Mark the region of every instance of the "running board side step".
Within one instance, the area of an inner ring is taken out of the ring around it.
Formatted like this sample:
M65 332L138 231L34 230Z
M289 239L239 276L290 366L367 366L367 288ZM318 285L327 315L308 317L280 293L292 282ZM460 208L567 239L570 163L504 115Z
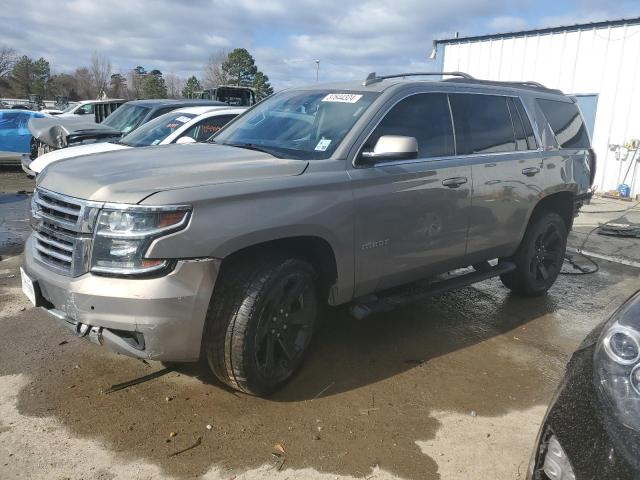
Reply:
M501 261L496 265L481 269L433 283L427 286L419 286L415 283L409 285L401 291L385 295L382 293L376 296L363 298L359 301L355 299L350 308L350 312L353 317L360 320L377 313L386 312L448 291L457 289L515 270L516 266L513 262Z

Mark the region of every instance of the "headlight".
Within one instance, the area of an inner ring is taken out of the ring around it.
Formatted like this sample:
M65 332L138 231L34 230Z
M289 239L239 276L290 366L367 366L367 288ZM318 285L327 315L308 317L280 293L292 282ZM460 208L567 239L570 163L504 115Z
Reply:
M599 338L594 357L594 370L596 386L601 397L615 417L626 426L640 432L640 291L616 311L610 320L605 326Z
M106 208L100 211L96 227L91 265L91 272L115 275L137 275L151 273L165 268L169 264L169 260L159 259L146 259L145 254L151 242L157 238L184 228L187 224L190 212L189 207L157 207L145 208L141 207L117 208Z

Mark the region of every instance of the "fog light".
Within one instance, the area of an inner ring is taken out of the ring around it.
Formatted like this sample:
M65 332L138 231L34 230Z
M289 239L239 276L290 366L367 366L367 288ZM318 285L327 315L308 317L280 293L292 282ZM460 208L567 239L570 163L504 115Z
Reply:
M553 434L548 441L543 467L543 471L550 480L575 480L575 475L571 466L569 460L556 437Z

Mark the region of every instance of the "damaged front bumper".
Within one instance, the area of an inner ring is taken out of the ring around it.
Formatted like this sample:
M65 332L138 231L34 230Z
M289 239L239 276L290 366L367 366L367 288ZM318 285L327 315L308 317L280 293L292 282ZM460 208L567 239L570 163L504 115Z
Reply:
M87 274L73 278L53 272L32 256L31 237L27 242L25 250L25 272L33 282L36 292L36 306L42 307L59 323L75 334L119 353L134 357L165 361L197 361L200 355L202 334L207 311L219 267L219 261L215 259L177 261L175 268L164 277L139 279L110 277Z

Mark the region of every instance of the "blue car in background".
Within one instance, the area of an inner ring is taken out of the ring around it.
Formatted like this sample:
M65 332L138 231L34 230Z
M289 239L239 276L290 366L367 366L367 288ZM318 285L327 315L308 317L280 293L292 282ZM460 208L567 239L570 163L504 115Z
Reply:
M39 112L26 110L6 109L8 110L0 110L0 165L20 165L22 156L30 154L32 135L28 128L28 123L30 119L47 117L48 115Z

